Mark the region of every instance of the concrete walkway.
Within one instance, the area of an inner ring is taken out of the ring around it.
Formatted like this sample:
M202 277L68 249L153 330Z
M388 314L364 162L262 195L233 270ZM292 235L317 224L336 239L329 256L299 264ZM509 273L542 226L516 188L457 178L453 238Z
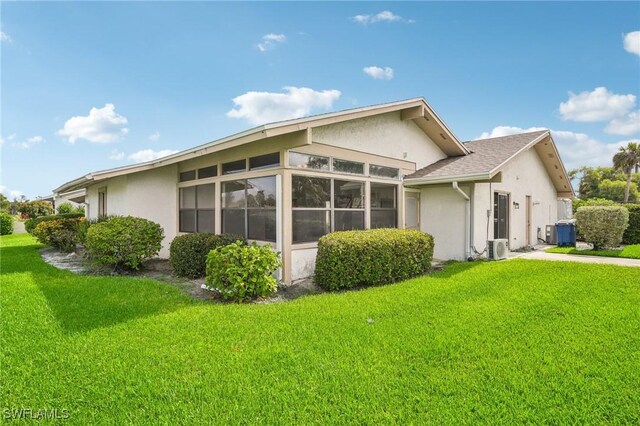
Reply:
M556 261L566 261L597 264L609 264L623 266L640 267L640 259L617 258L609 257L582 255L576 255L556 253L548 253L544 251L532 251L534 252L524 253L509 258L511 259L515 258L526 259Z
M18 221L14 221L13 226L14 224L14 229L13 233L16 234L22 234L26 233L25 226L24 222Z

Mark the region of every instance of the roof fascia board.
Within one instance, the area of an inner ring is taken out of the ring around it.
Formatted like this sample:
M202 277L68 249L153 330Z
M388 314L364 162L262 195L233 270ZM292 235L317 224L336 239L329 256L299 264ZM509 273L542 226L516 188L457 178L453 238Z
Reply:
M489 180L494 176L490 176L489 173L479 173L481 174L467 175L460 175L452 176L444 178L415 178L405 179L404 182L405 185L429 185L434 184L449 183L454 181L463 182L483 180Z

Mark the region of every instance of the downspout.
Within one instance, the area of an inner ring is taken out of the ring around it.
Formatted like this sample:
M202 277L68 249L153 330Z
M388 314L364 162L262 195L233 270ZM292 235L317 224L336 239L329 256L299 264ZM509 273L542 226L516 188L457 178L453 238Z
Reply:
M452 186L465 200L465 258L468 259L471 257L470 244L470 198L458 185L458 181L453 181Z

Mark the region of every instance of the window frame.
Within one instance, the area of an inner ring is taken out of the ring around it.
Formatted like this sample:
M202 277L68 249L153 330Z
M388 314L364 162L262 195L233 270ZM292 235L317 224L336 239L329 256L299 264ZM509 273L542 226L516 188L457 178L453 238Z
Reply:
M220 228L222 233L227 232L224 228L224 214L225 210L244 211L244 230L243 237L249 240L262 241L270 243L276 243L278 239L277 230L277 205L278 203L277 198L279 195L277 189L277 174L261 176L244 177L239 179L228 179L220 182L221 185L220 190ZM275 228L275 234L273 239L257 239L249 238L249 211L273 211L276 216L275 219L276 224ZM248 199L249 192L248 185L249 180L272 178L274 181L274 191L276 198L275 206L263 207L249 206ZM244 188L243 207L224 207L223 199L225 194L224 189L224 184L239 181L243 182Z
M216 219L216 182L206 183L198 185L191 185L178 188L178 233L205 233L205 232L199 230L198 221L200 211L213 213L213 230L210 232L207 231L206 233L215 233ZM211 185L213 192L213 200L214 204L213 208L198 208L198 197L199 187L207 186ZM193 226L194 231L187 231L183 230L182 225L181 216L183 211L194 211ZM183 191L191 188L195 191L194 200L194 208L182 208L182 195Z
M394 228L398 228L398 204L399 196L398 185L389 183L370 182L369 199L369 225L370 229L381 229L379 228L372 228L372 217L373 212L384 211L394 211ZM394 192L394 208L384 207L374 207L373 204L374 198L371 194L375 185L385 186L393 188Z

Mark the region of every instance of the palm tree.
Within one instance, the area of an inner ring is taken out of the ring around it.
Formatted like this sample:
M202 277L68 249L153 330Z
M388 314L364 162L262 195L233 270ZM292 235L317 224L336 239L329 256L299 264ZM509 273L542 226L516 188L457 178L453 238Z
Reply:
M620 147L618 152L614 155L613 160L614 168L618 169L627 174L627 178L624 196L624 202L627 203L629 196L629 192L632 179L632 173L635 168L637 170L640 160L640 144L630 141L626 147Z

